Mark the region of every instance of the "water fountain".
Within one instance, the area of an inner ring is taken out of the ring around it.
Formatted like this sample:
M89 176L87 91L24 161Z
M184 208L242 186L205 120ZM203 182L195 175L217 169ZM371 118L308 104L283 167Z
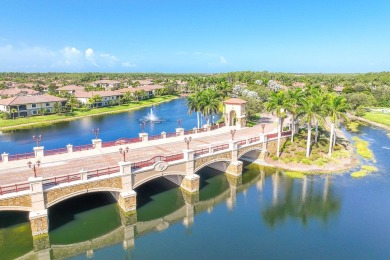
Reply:
M159 119L156 114L155 115L152 107L150 110L150 111L143 119L144 122L159 123L160 123L164 120Z

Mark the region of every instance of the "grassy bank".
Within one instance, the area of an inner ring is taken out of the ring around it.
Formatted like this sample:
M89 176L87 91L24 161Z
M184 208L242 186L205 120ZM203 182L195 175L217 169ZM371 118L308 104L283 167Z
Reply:
M357 171L351 174L352 177L355 178L360 178L364 177L369 173L378 171L378 169L374 166L366 165L364 165L362 166L360 171Z
M390 114L388 113L383 113L378 111L374 111L372 112L368 112L362 117L368 120L382 124L388 126L390 126Z
M374 162L375 162L375 158L373 153L369 148L369 143L357 137L352 137L352 139L356 148L357 153L362 157L365 159L371 160Z
M157 97L137 102L132 102L128 104L124 104L116 106L98 108L94 109L89 109L85 108L75 109L71 112L63 114L58 114L39 116L28 117L22 118L3 120L0 121L0 130L4 131L8 131L20 129L26 129L45 126L67 121L75 120L86 117L107 114L122 113L131 110L137 109L159 103L170 101L174 99L178 98L178 96L170 95L166 95L168 96Z

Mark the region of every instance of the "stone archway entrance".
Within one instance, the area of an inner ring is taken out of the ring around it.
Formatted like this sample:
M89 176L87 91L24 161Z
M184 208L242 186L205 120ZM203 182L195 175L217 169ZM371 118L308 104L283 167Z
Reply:
M245 109L246 103L248 103L244 100L237 98L231 98L231 99L224 101L225 121L225 122L227 126L232 126L234 125L239 129L246 126ZM234 119L236 119L235 121L234 123Z

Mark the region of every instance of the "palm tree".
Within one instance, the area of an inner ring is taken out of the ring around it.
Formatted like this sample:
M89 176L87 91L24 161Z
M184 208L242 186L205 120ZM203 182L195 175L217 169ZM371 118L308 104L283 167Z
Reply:
M342 96L333 93L328 95L327 94L328 100L326 107L327 111L330 117L331 126L330 133L330 137L329 150L328 155L331 156L335 137L335 126L337 126L340 119L342 118L347 121L348 121L348 119L345 113L348 108L347 100Z
M302 120L307 123L308 130L307 145L306 157L309 157L310 155L311 139L312 123L317 122L321 123L324 121L322 116L320 103L321 99L319 92L315 91L314 91L304 99L302 101L302 107L300 111L299 116L302 116Z
M15 119L15 113L19 112L18 111L16 108L12 108L10 112L12 113L13 119Z
M77 100L74 96L71 96L68 101L67 104L70 108L70 112L74 111L73 110L73 108L77 107L79 104Z
M203 92L202 93L201 106L201 110L204 115L208 118L208 120L207 124L211 124L210 123L209 119L213 114L218 113L221 100L216 90L214 90L209 89Z
M265 104L266 111L274 113L277 116L278 120L278 132L277 151L277 155L279 158L280 154L280 150L281 134L283 122L283 117L284 119L286 115L285 110L287 102L288 101L285 93L283 90L278 92L273 92L268 100Z
M294 90L289 89L287 93L286 110L291 114L292 118L292 129L291 142L295 141L294 140L295 127L295 123L296 117L302 104L302 101L304 97L304 93L301 88L298 88Z
M200 92L196 92L198 93L192 95L188 97L187 101L187 105L189 109L188 112L188 114L192 114L192 112L196 112L197 114L197 126L199 129L200 125L199 111L200 107Z

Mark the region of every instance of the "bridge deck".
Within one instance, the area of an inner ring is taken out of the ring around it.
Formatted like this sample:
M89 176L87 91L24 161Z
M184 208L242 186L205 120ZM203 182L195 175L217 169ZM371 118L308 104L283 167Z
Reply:
M123 159L122 155L118 151L119 147L129 146L130 151L126 156L126 161L136 162L149 159L155 156L181 153L183 149L186 149L186 145L183 140L183 136L170 138L119 146L83 151L75 153L68 153L44 157L41 161L41 165L37 171L37 176L41 176L45 178L64 175L72 173L76 173L83 169L89 170L111 166L117 166L119 161ZM14 161L0 164L0 186L27 181L33 174L32 170L27 167L27 161L35 162L35 159L24 159L26 160ZM230 127L224 127L213 131L205 132L191 135L192 139L190 146L191 149L197 149L209 147L211 145L215 145L227 143L231 140ZM262 131L260 124L255 127L239 129L235 134L235 140L239 140L256 136ZM273 124L267 124L265 128L265 133L270 132L275 129Z

